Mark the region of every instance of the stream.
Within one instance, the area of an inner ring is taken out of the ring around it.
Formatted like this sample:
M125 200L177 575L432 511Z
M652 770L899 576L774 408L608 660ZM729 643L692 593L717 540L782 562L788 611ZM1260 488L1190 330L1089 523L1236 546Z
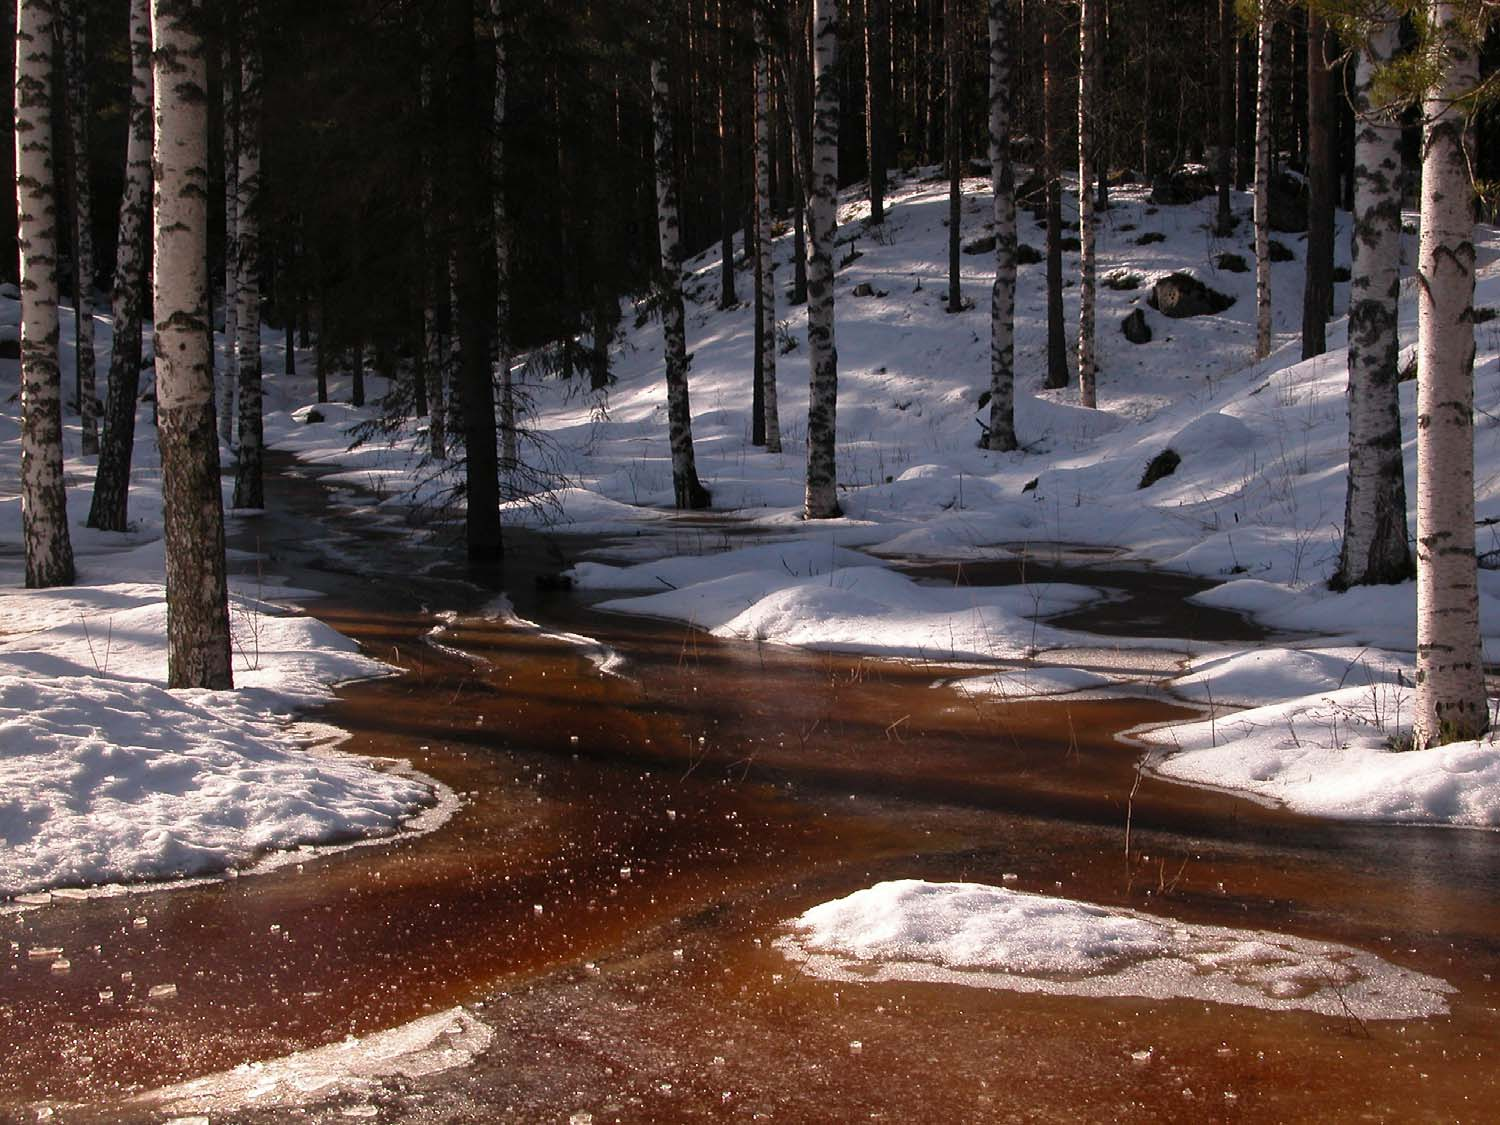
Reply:
M718 549L742 533L727 521L673 520L643 543L508 533L505 584L518 624L441 549L413 544L400 518L282 458L267 480L267 514L241 520L233 544L265 555L264 569L325 595L307 608L406 674L344 686L323 718L351 732L346 751L405 760L461 795L463 807L436 832L320 855L269 872L155 893L68 900L0 917L0 1120L160 1120L174 1115L128 1100L140 1091L368 1033L462 1004L493 1029L493 1043L471 1065L315 1103L308 1116L411 1121L667 1121L703 1119L956 1121L1483 1120L1500 1090L1500 834L1332 824L1137 773L1139 754L1118 733L1188 714L1162 697L1032 701L975 698L936 684L967 670L720 640L678 624L600 613L582 591L543 592L535 580L574 559ZM1400 1024L1177 1000L1051 997L925 983L837 984L801 974L772 944L784 922L817 903L893 877L1002 883L1204 924L1271 930L1356 946L1455 985L1450 1015ZM1033 560L1029 577L1111 587L1119 596L1056 623L1100 634L1071 660L1135 669L1164 657L1116 648L1108 636L1177 636L1243 642L1256 634L1240 618L1184 605L1200 584L1132 569L1107 557ZM912 568L914 577L981 584L1014 580L1014 563ZM22 951L64 946L73 967L60 976ZM285 1120L287 1110L245 1108L231 1120Z

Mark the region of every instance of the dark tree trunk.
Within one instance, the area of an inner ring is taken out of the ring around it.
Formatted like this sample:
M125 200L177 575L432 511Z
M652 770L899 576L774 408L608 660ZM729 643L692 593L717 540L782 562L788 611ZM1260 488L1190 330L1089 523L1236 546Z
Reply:
M885 142L888 109L890 76L889 45L889 0L867 0L865 36L865 114L867 163L869 171L870 224L878 224L884 222L884 203L887 157Z
M1220 238L1232 235L1234 224L1231 203L1232 154L1234 145L1235 91L1234 83L1235 25L1236 18L1233 0L1219 0L1219 43L1218 76L1219 110L1217 159L1218 203L1215 232Z
M1048 326L1046 387L1053 389L1067 386L1069 379L1062 293L1061 239L1062 235L1061 184L1058 130L1060 126L1062 79L1060 71L1060 14L1050 2L1043 11L1043 56L1044 172L1046 183L1046 277Z
M960 56L958 39L959 0L946 0L943 17L945 73L944 123L945 127L945 153L949 182L948 234L949 282L947 310L950 314L964 310L960 274L960 252L962 217L962 194L959 126Z
M1302 329L1302 357L1306 359L1326 351L1326 323L1331 311L1333 291L1334 190L1332 157L1335 117L1325 56L1325 25L1321 16L1310 12L1307 19L1307 84L1309 205Z

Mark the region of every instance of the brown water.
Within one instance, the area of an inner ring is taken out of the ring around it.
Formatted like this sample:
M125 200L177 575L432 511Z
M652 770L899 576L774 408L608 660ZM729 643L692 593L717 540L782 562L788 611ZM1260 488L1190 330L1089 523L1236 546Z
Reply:
M272 556L268 568L329 591L318 613L409 674L347 688L329 717L355 734L348 750L405 758L466 796L463 809L435 835L320 858L266 875L158 894L64 903L0 919L0 1118L47 1099L79 1118L150 1116L113 1100L130 1092L394 1024L457 1003L482 1002L498 1041L474 1068L379 1092L382 1120L677 1120L704 1117L793 1120L1484 1120L1496 1093L1500 883L1494 834L1320 825L1225 796L1143 780L1132 801L1136 754L1113 733L1176 713L1162 702L984 703L932 685L944 670L717 641L677 626L599 615L573 594L538 595L531 573L556 567L555 550L517 535L507 573L523 616L593 637L627 657L620 676L600 674L581 648L474 614L484 599L430 553L402 549L394 530L335 514L321 543L297 513L324 507L322 489L290 478L273 485L274 515L245 533ZM1190 921L1273 929L1358 945L1458 985L1452 1016L1402 1025L1186 1003L1060 999L916 984L841 986L802 977L769 947L783 921L815 903L889 877L1000 881L1012 872L1016 887L1147 909ZM433 607L467 610L441 642L482 662L425 643ZM73 968L57 976L28 949L61 946ZM173 982L175 998L150 1000L149 988Z

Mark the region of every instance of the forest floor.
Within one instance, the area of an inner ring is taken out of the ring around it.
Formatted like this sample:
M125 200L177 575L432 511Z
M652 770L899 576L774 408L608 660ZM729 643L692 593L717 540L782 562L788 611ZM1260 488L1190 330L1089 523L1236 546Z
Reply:
M685 775L839 785L893 768L902 790L929 788L915 807L845 827L848 851L761 809L765 856L780 854L817 892L775 881L775 918L747 903L769 878L756 863L711 887L665 894L651 925L677 931L670 961L653 940L639 969L665 988L687 963L696 912L717 901L777 984L793 972L804 993L792 1007L803 1012L849 996L855 980L918 980L926 1023L948 986L1093 979L1093 995L1155 997L1159 1009L1190 1007L1167 983L1173 966L1224 980L1208 996L1216 1013L1244 988L1262 999L1254 1039L1285 1033L1280 1004L1320 1035L1380 1019L1441 1015L1444 1049L1478 1062L1489 1046L1473 1036L1494 1002L1485 972L1453 969L1500 928L1481 921L1458 938L1442 920L1486 916L1469 898L1496 876L1488 832L1483 846L1396 825L1500 826L1500 756L1489 739L1418 755L1390 750L1410 709L1415 592L1412 585L1334 595L1325 588L1339 546L1346 444L1343 326L1330 328L1334 352L1299 364L1293 310L1301 310L1298 236L1284 236L1294 259L1275 268L1278 351L1250 364L1254 276L1215 268L1221 252L1247 258L1248 222L1228 241L1207 234L1210 205L1153 208L1138 189L1119 188L1100 234L1104 273L1121 287L1100 289L1101 411L1039 388L1045 339L1041 266L1022 267L1016 361L1021 452L976 449L987 385L989 256L964 256L964 287L975 308L947 314L944 186L914 179L895 190L885 229L866 231L857 200L842 209L839 287L841 520L805 525L799 518L807 353L799 310L779 310L784 455L749 445L750 308L717 309L717 261L690 263L689 342L699 470L719 510L711 517L677 517L664 509L671 499L658 326L630 318L612 350L616 382L603 393L545 375L541 357L517 373L528 402L525 456L556 486L503 512L534 560L521 570L567 572L580 607L521 613L526 594L481 604L439 552L421 586L423 611L459 611L448 627L503 631L483 642L480 659L525 644L563 645L589 679L638 681L668 650L681 670L705 651L807 661L797 674L852 685L895 677L904 711L871 728L853 723L842 703L838 736L817 711L791 709L777 745L688 745ZM92 460L79 457L76 419L68 419L70 509L82 581L66 592L20 592L18 455L0 485L0 894L14 896L11 980L32 977L35 995L91 986L97 973L61 938L91 907L77 897L88 886L294 864L267 885L296 885L315 841L439 830L417 852L452 848L455 793L495 800L517 817L517 793L469 787L414 739L328 749L334 732L287 726L287 716L329 697L329 685L443 651L442 617L385 651L368 617L353 632L365 654L297 607L320 583L289 578L292 536L270 530L271 513L233 516L239 574L235 581L236 676L249 690L228 697L163 690L160 508L150 418L142 416L132 513L136 529L126 537L83 530ZM337 491L340 518L397 540L417 535L406 518L414 502L440 541L452 540L452 477L420 457L420 426L351 448L349 429L374 411L311 406L310 377L268 377L268 435ZM929 817L927 802L990 805L1018 779L1088 760L1123 727L1142 727L1103 780L1021 786L1005 807L1018 816L1064 816L1088 874L993 849L1004 824L978 815ZM1000 766L991 791L904 740L938 721L915 719L913 683L1052 758ZM443 1068L431 1060L435 1036L493 1092L496 1036L542 1034L522 1017L503 1026L469 1010L370 1051L415 1059L409 1079ZM1500 321L1479 325L1476 363L1476 502L1488 529L1500 517ZM1159 1047L1134 1048L1100 1081L1118 1102L1032 1098L1085 1114L1159 1115L1182 1082L1133 1101ZM707 1105L702 1089L687 1104L641 1076L664 1063L599 1065L586 1086L609 1117L611 1082L636 1089L614 1112L640 1119ZM570 956L591 937L526 962L532 976L521 1011L537 997L633 986ZM1178 322L1145 307L1154 278L1183 268L1237 299L1228 311ZM1127 628L1093 627L1134 597L1122 572L1204 587L1158 619L1126 613ZM360 1034L414 1017L437 998L472 1002L475 976L419 991L422 1003L346 1007L347 1028ZM544 1068L514 1079L512 1117L557 1107L568 1074ZM323 1041L331 1022L316 1021L237 1055L220 1044L180 1073ZM322 568L357 576L380 570L353 535L319 534ZM1481 307L1500 305L1500 235L1479 231ZM762 1108L807 1116L807 1110L855 1103L843 1082L788 1103L762 1090ZM743 1035L759 1043L786 1002L762 980ZM833 1069L870 1058L846 1027L817 1030L835 1049ZM1141 792L1176 794L1131 844L1134 799ZM1372 857L1397 838L1421 871L1372 874ZM492 734L513 755L562 731L520 725ZM1493 571L1481 570L1487 658L1500 638ZM1312 835L1276 858L1274 877L1245 855L1272 852L1287 823ZM695 978L681 999L703 1030L717 986ZM752 682L685 677L723 709ZM965 206L965 242L983 234L988 198L977 181ZM1278 810L1392 827L1329 828L1327 839ZM997 1000L999 1020L1037 1017L1087 1000L1033 998L1024 1018ZM1358 908L1328 888L1357 872L1376 906ZM1449 1066L1443 1105L1475 1090L1468 1064ZM1173 448L1176 472L1141 489L1147 461ZM588 758L680 753L593 741ZM1118 322L1142 308L1154 340L1126 342ZM670 1030L664 1009L644 1012L642 1048ZM938 824L942 847L912 846L912 823ZM0 419L0 444L18 451L17 403ZM1405 355L1414 338L1409 282L1402 287ZM266 335L266 370L280 370L280 339ZM1246 615L1272 639L1220 626ZM1374 955L1395 938L1406 952L1399 966ZM1176 879L1150 833L1168 831ZM1413 434L1412 384L1403 386L1404 430ZM1263 1115L1297 1087L1284 1073ZM789 237L781 239L779 283L790 281ZM313 880L359 858L307 866ZM892 799L889 778L865 796L877 805ZM723 954L724 926L715 922L710 963ZM1040 230L1022 215L1022 240L1040 245ZM674 852L674 863L706 850L704 839ZM1421 905L1389 905L1421 883ZM0 297L0 321L15 322L15 301ZM125 1022L162 1020L144 1003ZM1123 719L1143 695L1159 709ZM569 793L547 794L547 811L568 805ZM0 360L0 379L14 384L16 363ZM1423 1105L1412 1090L1384 1104ZM842 868L857 855L870 861L857 875ZM231 893L222 880L192 894ZM335 379L334 398L347 398L347 379Z

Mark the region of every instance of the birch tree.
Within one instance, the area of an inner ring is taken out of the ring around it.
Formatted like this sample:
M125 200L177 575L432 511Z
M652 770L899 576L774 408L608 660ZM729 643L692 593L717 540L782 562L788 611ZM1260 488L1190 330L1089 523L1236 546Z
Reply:
M239 202L238 171L239 155L240 71L234 48L234 35L230 22L234 8L227 4L223 6L222 89L224 206L224 300L223 363L219 381L218 425L220 438L227 444L232 444L236 426L236 405L238 385L238 214Z
M808 335L810 358L810 387L804 515L809 519L832 518L842 514L837 499L836 451L837 361L834 314L834 245L837 226L837 170L839 101L838 78L835 67L838 39L838 0L813 0L814 105L807 212L809 246L808 269Z
M148 240L150 236L152 105L150 0L130 0L129 39L131 64L129 123L124 189L120 206L112 305L113 338L101 449L88 525L99 530L123 531L127 528L129 487L142 351L142 320Z
M761 5L757 4L753 12L755 49L754 90L756 249L756 280L758 335L761 342L756 382L760 390L764 444L768 452L778 453L782 450L777 389L776 305L771 214L770 74L770 52L765 15Z
M260 342L259 241L261 130L261 32L257 0L239 0L241 69L240 67L237 260L237 368L238 414L234 508L263 508L263 460L262 368Z
M75 577L63 477L57 269L58 240L51 90L55 63L56 7L54 0L19 0L17 7L15 97L16 182L21 302L21 496L26 588L71 585Z
M663 330L674 500L677 508L701 509L708 507L712 499L697 477L692 436L684 310L681 285L681 239L677 197L671 111L671 91L665 61L660 56L666 49L663 41L651 63L652 106L658 235L663 280L661 315ZM658 30L665 38L666 20L660 18Z
M993 199L993 215L996 249L995 277L991 297L991 353L990 420L984 436L987 449L998 451L1014 450L1018 446L1014 423L1014 316L1016 289L1016 211L1014 197L1014 172L1010 157L1011 53L1009 37L1009 0L988 0L989 58L989 145Z
M1342 548L1333 588L1362 584L1400 582L1412 576L1413 566L1407 538L1406 500L1399 395L1397 315L1401 254L1401 123L1392 113L1377 105L1371 91L1376 74L1392 60L1399 44L1399 18L1390 3L1380 1L1374 9L1355 52L1351 96L1356 121L1351 286L1348 326L1348 370L1349 460Z
M92 189L89 171L89 125L91 117L87 63L87 7L83 0L65 0L65 16L62 22L66 102L69 121L70 161L72 172L73 200L76 393L80 420L82 454L91 455L99 453L98 404L96 384L96 356L93 311L93 284L95 268L92 213Z
M1255 151L1253 219L1256 263L1256 327L1255 360L1262 360L1270 354L1272 342L1272 320L1269 233L1269 190L1271 170L1272 106L1271 102L1273 17L1270 7L1278 0L1259 0L1257 11L1257 37L1258 49L1255 124Z
M492 203L495 249L495 351L500 389L501 468L506 471L514 470L518 464L516 406L511 367L510 334L510 233L505 194L505 146L507 71L503 0L490 0L490 14L495 66L495 84L493 106L493 133L491 155Z
M1478 82L1478 49L1467 37L1462 4L1452 0L1428 0L1423 7L1435 77L1423 100L1421 223L1418 269L1417 536L1417 678L1414 740L1418 748L1477 737L1489 727L1480 639L1474 528L1473 420L1474 294L1473 191L1465 136L1467 107L1461 103Z
M168 679L170 688L232 688L224 535L217 438L214 425L213 368L207 312L207 230L208 166L206 65L200 27L202 10L196 0L152 0L154 108L155 125L153 163L157 173L154 194L154 313L167 599Z
M1090 189L1094 177L1093 118L1096 111L1094 94L1095 60L1101 0L1080 0L1078 114L1080 265L1078 364L1080 403L1087 408L1096 408L1096 337L1095 333L1096 257L1094 222L1094 196Z

